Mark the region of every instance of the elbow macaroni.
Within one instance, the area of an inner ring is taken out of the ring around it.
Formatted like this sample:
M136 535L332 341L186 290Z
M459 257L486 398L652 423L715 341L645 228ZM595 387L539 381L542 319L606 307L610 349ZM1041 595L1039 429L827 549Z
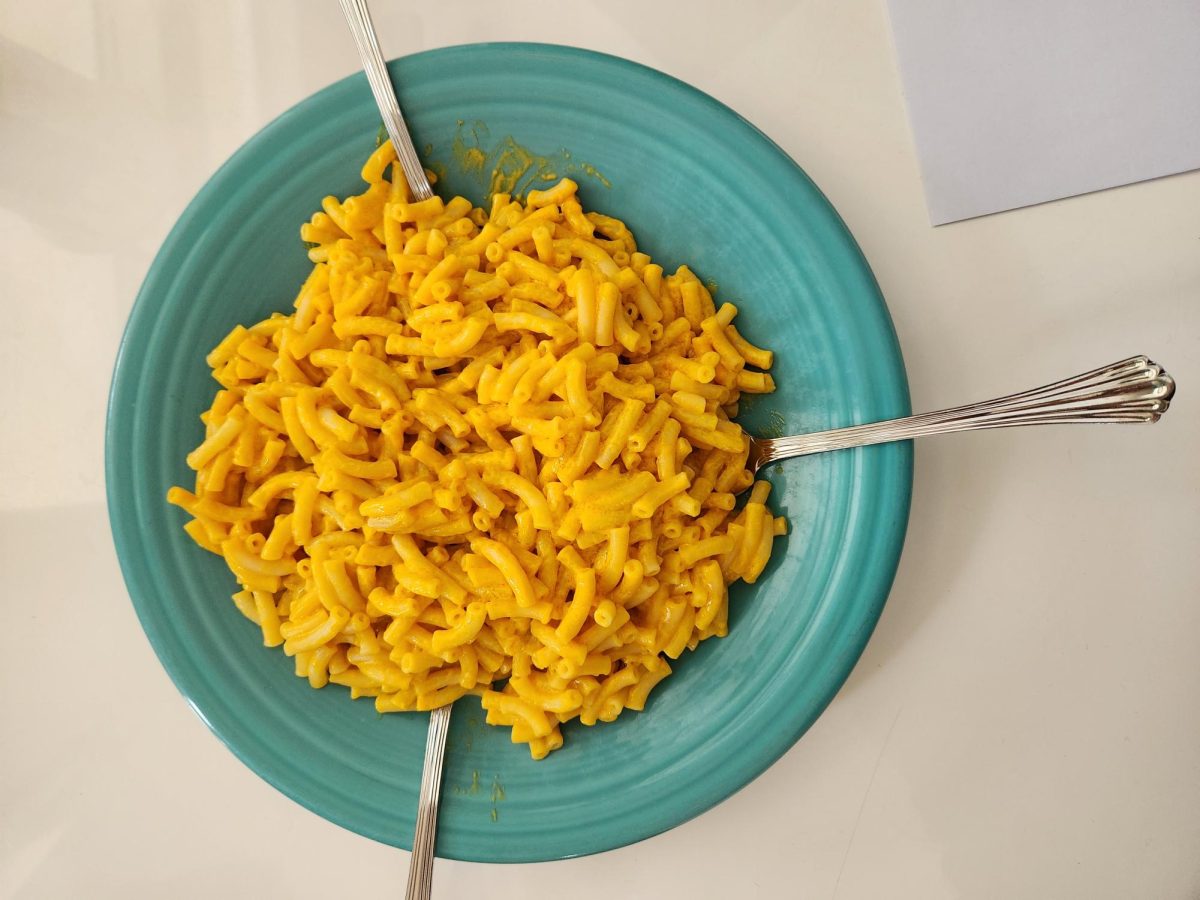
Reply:
M222 554L243 588L233 598L239 610L261 627L265 645L282 647L313 687L340 683L384 712L432 709L472 692L481 696L489 724L507 725L536 759L562 746L562 723L612 721L625 709L639 710L682 652L727 631L728 584L759 578L786 523L767 508L768 483L756 482L744 507L735 513L733 495L751 486L746 435L728 418L742 393L774 390L768 368L772 354L748 343L732 326L736 307L720 305L686 266L669 276L640 252L622 221L582 210L570 178L520 201L499 193L484 211L462 199L413 201L387 142L363 166L367 190L342 202L331 196L301 230L314 266L288 315L277 314L249 329L238 325L206 358L222 388L204 415L205 438L186 460L196 472L195 490L172 487L167 499L192 515L185 529L201 547Z

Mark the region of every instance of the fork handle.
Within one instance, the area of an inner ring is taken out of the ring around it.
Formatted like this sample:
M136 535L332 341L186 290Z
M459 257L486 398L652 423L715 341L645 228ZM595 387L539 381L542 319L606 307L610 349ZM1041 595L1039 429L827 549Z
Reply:
M406 900L429 900L431 892L435 841L445 748L450 722L452 706L448 705L433 710L430 717L422 778L420 786L416 823L407 883Z
M423 168L402 114L365 0L340 0L340 5L356 44L362 65L383 120L385 128L391 140L409 186L416 200L430 199L434 194Z
M1176 384L1163 368L1146 357L1137 356L1035 389L983 402L920 415L776 439L756 439L751 446L758 451L750 462L753 469L777 460L840 449L961 431L1043 424L1082 423L1154 423L1167 411Z

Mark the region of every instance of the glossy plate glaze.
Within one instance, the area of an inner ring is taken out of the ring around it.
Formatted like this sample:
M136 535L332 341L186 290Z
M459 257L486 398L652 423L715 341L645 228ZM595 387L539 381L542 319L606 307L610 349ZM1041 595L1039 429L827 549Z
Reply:
M309 267L297 230L326 195L359 191L358 168L375 143L379 119L363 76L357 74L299 103L247 143L209 181L176 224L149 271L132 313L116 365L105 441L109 505L118 554L140 620L164 666L198 714L245 763L286 794L335 823L405 849L412 835L427 715L377 715L370 701L352 702L341 687L312 691L279 650L268 650L227 598L236 585L220 559L197 548L181 529L186 516L163 501L169 485L192 483L184 456L202 437L199 419L215 392L203 356L230 328L288 308ZM866 262L833 208L789 157L729 108L669 76L617 58L550 45L498 44L446 48L397 60L391 68L418 147L446 175L439 187L482 200L491 166L501 160L507 139L543 158L525 176L570 174L581 183L585 206L625 218L645 250L670 269L685 262L742 309L736 323L751 340L776 350L778 393L749 403L741 421L754 433L818 430L908 413L904 368L888 313ZM906 525L911 485L911 446L872 447L787 462L769 470L775 508L792 522L762 581L732 590L731 634L685 656L642 714L626 714L614 725L565 727L565 748L537 764L501 730L484 726L477 700L469 697L455 708L444 786L438 855L477 861L536 861L598 852L664 831L711 807L761 773L802 735L845 682L877 620L895 572Z

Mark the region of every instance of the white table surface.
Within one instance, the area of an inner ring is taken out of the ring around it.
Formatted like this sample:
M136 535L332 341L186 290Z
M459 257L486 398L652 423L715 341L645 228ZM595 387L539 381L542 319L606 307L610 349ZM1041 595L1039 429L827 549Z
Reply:
M376 19L389 55L474 40L523 39L578 44L630 57L683 78L741 111L799 161L836 205L867 254L887 298L904 348L915 407L930 408L997 395L1143 351L1165 362L1181 384L1177 403L1160 426L1033 429L933 439L918 447L911 525L895 588L864 656L833 705L792 751L735 797L672 832L621 850L563 863L501 867L439 862L435 897L710 898L1194 898L1200 895L1200 426L1200 174L1192 173L936 229L929 228L882 2L694 4L690 15L644 2L444 4L437 14L376 0ZM107 527L102 466L104 404L117 342L139 282L176 215L217 165L274 115L357 66L334 1L0 2L0 376L0 600L6 632L0 657L0 896L21 898L402 896L408 855L339 829L283 797L238 762L192 713L159 666L126 598Z

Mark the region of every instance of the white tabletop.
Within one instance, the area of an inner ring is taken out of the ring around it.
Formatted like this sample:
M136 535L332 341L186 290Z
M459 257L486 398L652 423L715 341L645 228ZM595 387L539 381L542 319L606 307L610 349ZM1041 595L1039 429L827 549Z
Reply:
M1034 385L1140 352L1154 355L1178 377L1179 399L1157 427L1060 427L930 439L918 448L911 524L896 585L865 655L832 706L795 748L750 786L699 819L632 847L570 862L505 867L439 862L434 896L618 898L1191 898L1200 894L1200 428L1200 172L935 229L929 228L882 0L830 4L752 3L671 12L649 3L440 2L438 14L376 0L376 20L388 55L477 40L520 39L577 44L633 58L682 78L731 105L780 143L828 194L863 247L885 293L904 348L915 407L929 409ZM0 6L0 309L0 384L0 596L6 633L0 660L0 895L19 898L402 896L408 855L339 829L280 795L237 761L190 710L158 664L128 602L108 533L102 467L104 404L117 341L140 280L176 215L218 164L274 115L357 66L335 2L13 2Z

